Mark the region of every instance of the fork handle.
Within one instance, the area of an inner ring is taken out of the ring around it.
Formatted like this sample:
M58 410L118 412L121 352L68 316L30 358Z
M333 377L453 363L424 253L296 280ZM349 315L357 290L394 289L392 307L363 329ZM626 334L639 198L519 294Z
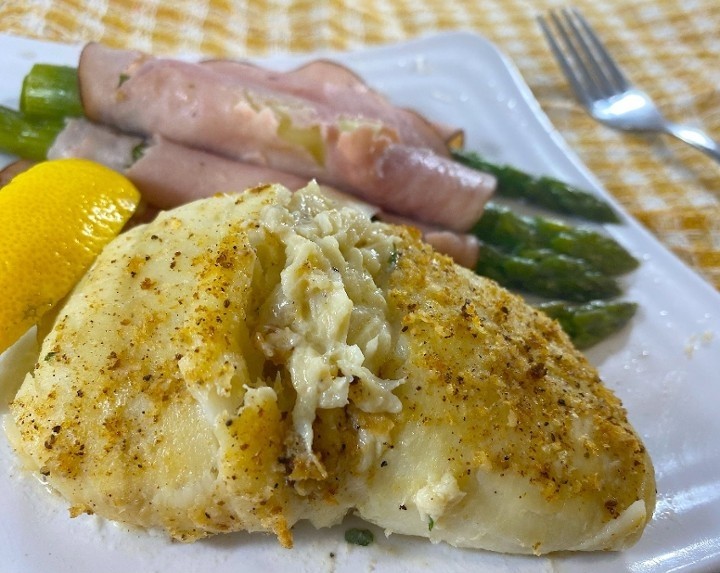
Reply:
M667 133L679 139L704 153L720 164L720 144L711 138L701 130L688 126L669 123L667 126Z

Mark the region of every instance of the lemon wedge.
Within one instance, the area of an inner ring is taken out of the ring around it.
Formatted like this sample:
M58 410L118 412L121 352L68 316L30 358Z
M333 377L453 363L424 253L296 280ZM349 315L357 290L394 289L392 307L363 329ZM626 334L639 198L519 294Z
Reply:
M80 159L58 159L39 163L17 176L0 191L0 349L0 353L10 346L68 293L83 275L103 248L119 233L138 205L141 196L131 182L121 174L94 162Z

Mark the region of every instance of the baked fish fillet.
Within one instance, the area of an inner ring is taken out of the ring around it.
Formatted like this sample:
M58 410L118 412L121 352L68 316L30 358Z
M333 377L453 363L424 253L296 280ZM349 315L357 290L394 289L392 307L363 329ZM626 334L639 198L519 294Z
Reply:
M43 342L36 368L27 376L13 403L9 435L19 455L71 504L71 516L86 512L131 524L164 530L178 540L191 541L209 534L241 530L274 532L284 546L292 546L292 524L305 519L320 527L338 523L350 510L391 532L422 536L460 546L505 552L541 554L561 550L618 550L636 541L654 511L655 483L651 460L618 400L602 383L595 369L574 349L558 325L494 283L457 266L422 243L410 229L373 222L359 211L335 206L312 186L293 194L280 187L257 188L238 195L218 195L162 214L152 223L132 229L109 245L68 299Z

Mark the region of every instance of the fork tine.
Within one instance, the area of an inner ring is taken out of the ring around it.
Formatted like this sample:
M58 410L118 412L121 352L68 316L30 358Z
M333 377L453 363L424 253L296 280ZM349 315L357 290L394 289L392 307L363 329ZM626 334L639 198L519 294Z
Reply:
M590 25L578 9L573 8L567 10L581 26L584 33L584 37L588 38L592 45L592 49L598 54L602 61L602 64L612 78L611 82L617 91L624 91L632 87L631 83L624 74Z
M587 93L588 97L592 100L603 98L610 95L609 86L604 79L604 75L595 61L592 53L579 35L579 31L565 12L550 11L550 16L554 25L562 39L566 50L570 56L579 76L577 78Z
M582 29L576 24L575 19L580 13L576 10L565 8L560 12L564 20L564 25L560 23L560 17L553 13L553 17L565 39L578 65L582 67L588 83L592 85L594 97L609 97L617 91L603 68L598 61L598 58L583 32L590 27L586 25ZM594 34L591 41L594 45L600 42Z
M592 101L585 88L556 39L547 22L542 16L538 16L537 20L543 32L556 60L560 66L570 85L577 99L587 107L591 105Z

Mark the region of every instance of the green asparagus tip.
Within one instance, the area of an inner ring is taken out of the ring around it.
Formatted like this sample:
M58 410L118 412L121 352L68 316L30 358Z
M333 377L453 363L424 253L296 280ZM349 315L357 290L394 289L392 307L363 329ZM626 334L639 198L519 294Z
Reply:
M455 150L450 153L455 160L471 168L492 174L497 178L497 195L522 200L528 203L560 213L596 222L607 223L619 223L620 219L610 204L593 194L553 178L549 177L536 177L509 165L501 165L488 161L475 151Z
M596 299L610 299L621 294L620 286L614 278L599 272L584 261L545 249L530 249L515 253L510 253L480 240L479 259L475 272L492 279L507 288L551 299L568 300L574 302L586 302Z
M535 306L552 318L556 319L578 349L586 349L598 343L619 331L632 319L636 312L638 307L637 303L622 301L606 301L597 300L582 304L573 304L562 302L548 302L539 304Z
M557 220L537 216L533 217L518 215L511 209L491 202L487 204L484 213L472 231L479 239L514 253L529 249L546 249L585 261L600 272L612 276L623 274L635 269L640 262L613 238L589 228L572 226Z

